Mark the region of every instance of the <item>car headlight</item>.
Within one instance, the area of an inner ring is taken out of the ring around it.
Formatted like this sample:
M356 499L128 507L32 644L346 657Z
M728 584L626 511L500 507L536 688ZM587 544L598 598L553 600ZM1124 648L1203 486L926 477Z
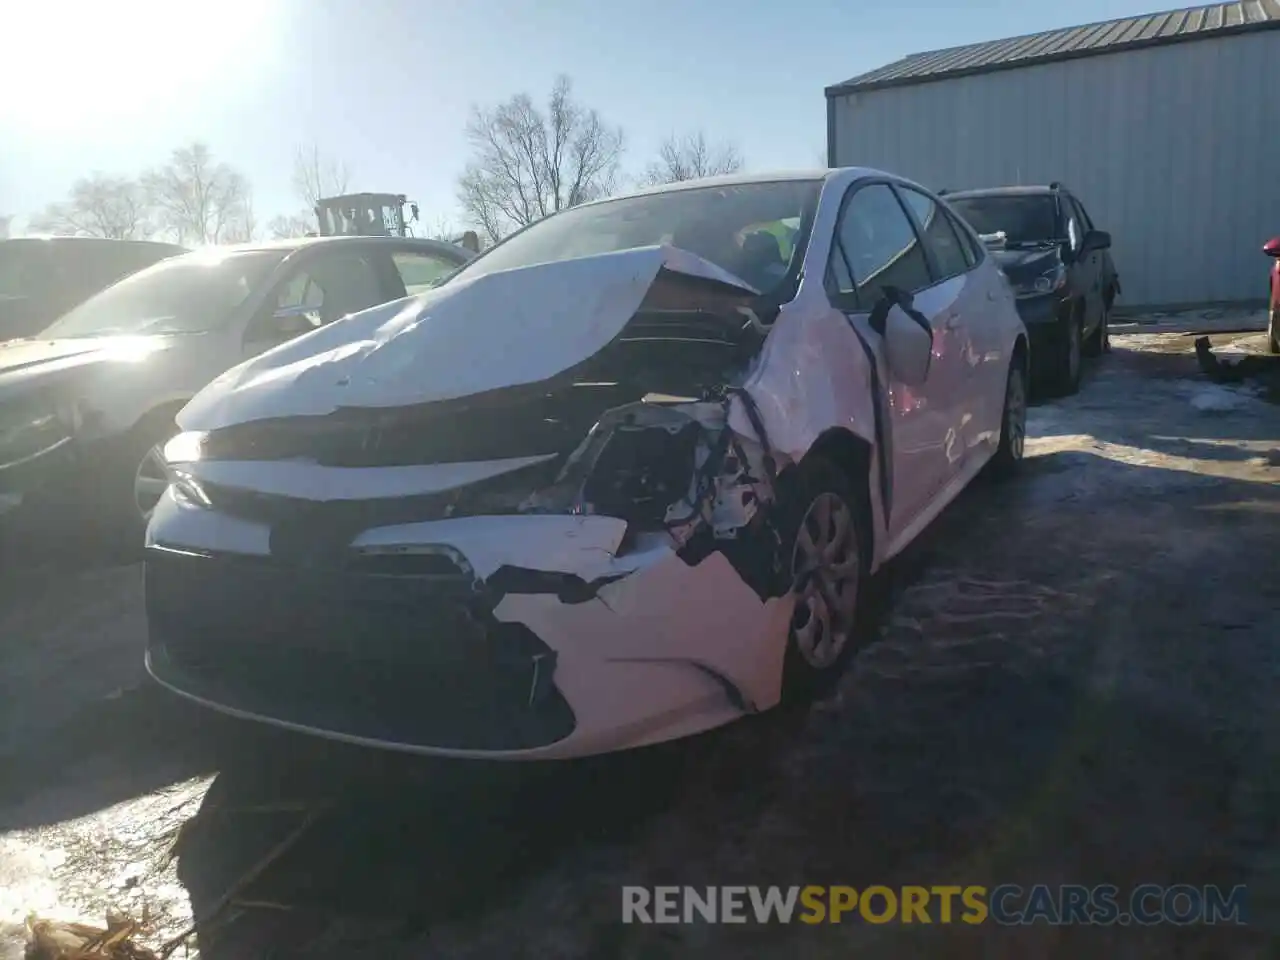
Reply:
M171 439L162 449L162 458L171 489L180 501L198 507L212 507L212 501L196 476L189 470L189 465L200 460L202 456L205 434L197 432L183 432Z
M1015 292L1018 297L1038 296L1052 293L1061 289L1065 286L1067 277L1065 265L1059 263L1031 281L1020 283L1015 286Z
M75 431L76 419L73 410L59 410L54 404L22 403L0 409L0 468L11 466L36 458L61 446L70 440Z

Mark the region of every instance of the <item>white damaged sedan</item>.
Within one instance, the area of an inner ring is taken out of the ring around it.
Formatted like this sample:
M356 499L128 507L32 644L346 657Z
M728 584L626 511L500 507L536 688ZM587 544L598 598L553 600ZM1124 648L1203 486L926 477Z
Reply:
M640 746L696 733L815 691L855 650L858 605L869 575L909 543L984 466L1015 468L1023 452L1028 341L1008 287L970 228L925 188L885 173L853 168L688 182L569 209L515 233L427 293L352 315L239 365L204 388L176 418L183 432L164 448L170 485L149 525L146 550L147 669L163 686L220 711L345 741L428 754L516 759L568 758Z

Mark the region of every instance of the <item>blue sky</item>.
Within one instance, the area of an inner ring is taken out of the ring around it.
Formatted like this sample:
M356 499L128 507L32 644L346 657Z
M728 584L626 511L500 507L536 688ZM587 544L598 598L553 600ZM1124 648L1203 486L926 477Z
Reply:
M472 104L492 104L523 90L541 100L558 72L572 76L577 96L627 132L626 170L640 171L666 135L703 128L712 138L736 142L751 169L816 166L825 151L824 87L909 53L1149 12L1153 0L988 0L960 3L943 0L736 2L708 0L617 2L553 0L225 0L209 5L173 0L123 0L91 7L88 0L28 0L17 12L7 10L6 49L0 64L0 213L28 214L63 195L75 177L92 171L130 175L163 159L170 148L198 137L251 178L259 220L300 208L289 183L295 147L312 143L351 166L354 189L406 192L421 202L423 220L457 219L454 184L468 156L463 130Z

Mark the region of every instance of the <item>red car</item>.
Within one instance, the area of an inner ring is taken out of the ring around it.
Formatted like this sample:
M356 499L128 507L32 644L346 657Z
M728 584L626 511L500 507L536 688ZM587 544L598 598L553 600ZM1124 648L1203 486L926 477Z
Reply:
M1269 316L1267 329L1269 353L1280 354L1280 237L1274 237L1261 248L1265 254L1273 259L1273 266L1270 272L1269 299Z

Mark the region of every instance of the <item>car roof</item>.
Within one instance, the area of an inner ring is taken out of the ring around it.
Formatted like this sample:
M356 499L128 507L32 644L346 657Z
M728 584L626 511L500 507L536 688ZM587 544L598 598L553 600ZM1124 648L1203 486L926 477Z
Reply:
M93 246L100 245L125 245L137 247L148 247L186 253L189 248L173 243L163 241L136 239L125 239L73 236L24 236L0 240L0 246L16 244L45 244Z
M622 199L714 187L733 186L792 181L840 181L847 184L868 178L886 178L911 184L911 179L890 172L868 167L851 166L835 168L793 169L733 174L688 180L647 187L597 200L580 206L603 204Z
M1054 188L1047 185L1019 185L976 189L944 193L945 199L950 200L961 198L997 196L1046 196L1058 192L1068 192L1061 188Z
M327 237L306 237L264 241L253 241L245 243L220 245L203 249L215 249L229 253L259 251L282 251L289 252L322 245L394 245L420 248L425 251L441 251L469 256L471 252L455 244L426 238L369 236L331 236Z
M694 179L646 187L594 201L590 205L607 203L616 200L625 198L683 191L709 187L747 185L784 181L821 181L840 171L831 169L815 169L811 170L787 170L783 171L733 174Z

